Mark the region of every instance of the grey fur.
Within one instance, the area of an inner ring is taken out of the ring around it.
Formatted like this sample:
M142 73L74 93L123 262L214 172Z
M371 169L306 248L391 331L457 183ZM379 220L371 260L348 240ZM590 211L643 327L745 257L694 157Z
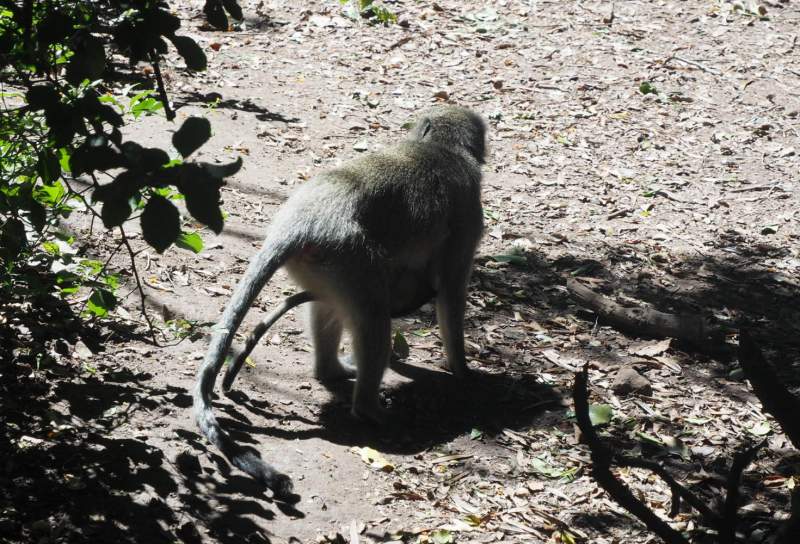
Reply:
M315 349L315 376L322 381L356 377L352 411L360 417L385 425L392 418L380 404L379 387L390 356L391 317L411 312L435 296L438 321L450 369L458 378L468 375L463 340L463 319L472 260L483 230L483 213L480 200L481 166L484 162L486 124L479 115L461 107L439 107L422 115L406 141L313 178L297 190L277 212L262 247L245 272L219 322L220 329L212 338L194 390L195 418L204 435L236 466L265 484L282 501L297 502L289 477L276 471L252 452L244 449L223 432L212 411L211 393L234 335L259 292L276 271L284 266L303 291L272 311L255 332L223 383L230 386L243 360L267 328L290 308L308 301L307 324ZM352 362L337 356L343 328L350 330L353 347Z

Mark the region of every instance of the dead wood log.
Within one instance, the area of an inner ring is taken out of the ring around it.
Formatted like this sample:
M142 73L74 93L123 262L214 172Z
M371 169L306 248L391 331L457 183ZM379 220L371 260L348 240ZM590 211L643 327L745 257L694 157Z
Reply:
M725 342L726 330L715 323L711 317L673 315L648 308L635 307L627 308L600 294L582 285L577 279L569 278L566 287L575 302L587 309L596 313L609 324L643 335L659 338L669 337L692 349L715 357L730 358L733 350Z

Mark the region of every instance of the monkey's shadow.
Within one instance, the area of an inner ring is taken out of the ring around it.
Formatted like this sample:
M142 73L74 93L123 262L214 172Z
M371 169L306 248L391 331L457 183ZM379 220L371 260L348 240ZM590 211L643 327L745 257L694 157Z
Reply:
M413 454L477 430L490 436L505 429L519 429L541 426L547 427L563 419L562 395L550 385L542 383L535 374L474 372L474 376L462 381L438 367L435 361L423 361L415 364L396 362L391 365L392 371L412 381L397 383L396 377L390 376L382 391L387 404L400 420L396 426L378 427L350 415L350 402L354 381L350 380L325 384L333 397L322 406L316 421L299 415L287 416L271 409L270 403L251 399L242 391L231 391L228 396L241 410L220 408L229 416L222 424L239 443L253 445L257 442L252 435L262 434L288 440L318 438L343 446L369 446L377 450L403 454ZM262 428L251 423L245 412L268 419L289 419L307 424L304 429L290 429L285 426Z

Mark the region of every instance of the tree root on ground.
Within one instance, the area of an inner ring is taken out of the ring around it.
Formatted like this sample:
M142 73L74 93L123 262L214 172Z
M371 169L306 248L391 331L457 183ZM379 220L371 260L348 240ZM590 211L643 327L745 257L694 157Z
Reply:
M673 338L687 347L710 356L729 359L733 354L733 348L724 342L726 334L732 332L714 322L713 317L685 316L664 313L650 308L636 307L632 308L624 307L605 296L597 293L584 286L577 279L568 279L566 287L571 297L576 303L597 314L609 324L643 335L660 338Z

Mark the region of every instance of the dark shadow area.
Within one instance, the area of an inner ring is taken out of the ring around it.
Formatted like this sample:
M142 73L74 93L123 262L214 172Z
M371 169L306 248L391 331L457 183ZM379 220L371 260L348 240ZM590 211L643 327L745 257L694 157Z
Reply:
M384 390L386 401L401 421L397 428L382 429L350 415L350 399L354 382L350 380L327 385L334 396L331 401L323 405L317 422L298 416L278 416L271 412L268 402L254 401L241 391L232 392L228 395L239 407L235 410L229 405L215 406L221 425L241 444L257 444L254 435L272 436L289 441L317 437L336 444L373 448L400 454L415 454L478 429L490 436L508 429L517 430L542 427L549 428L563 422L562 394L533 375L511 375L476 372L470 380L463 381L427 363L413 365L400 362L391 367L396 373L413 380ZM250 425L246 412L268 420L279 418L316 425L312 430L287 430L281 427L258 428Z
M168 385L161 389L147 386L152 376L106 362L95 374L82 371L84 363L73 359L35 361L37 355L18 350L22 343L4 326L0 338L0 458L3 462L0 477L1 498L0 541L9 543L42 541L115 543L202 542L210 538L225 543L271 542L269 536L250 518L275 519L261 485L240 474L229 474L221 486L202 476L197 458L187 451L175 455L173 464L167 429L157 421L160 415L191 406L191 396L182 388ZM74 348L61 338L81 339L88 345L100 345L109 332L77 319L68 305L38 303L32 309L4 305L5 316L26 323L44 349L69 356ZM143 432L130 422L135 414L155 422L151 431ZM211 486L218 502L211 504L197 486Z
M176 110L183 106L190 105L208 105L215 104L215 109L226 109L239 111L255 114L255 118L260 121L288 123L300 122L298 118L288 118L279 113L272 112L248 99L243 100L233 99L226 99L220 92L214 91L205 94L196 92L185 92L175 93L174 105Z

